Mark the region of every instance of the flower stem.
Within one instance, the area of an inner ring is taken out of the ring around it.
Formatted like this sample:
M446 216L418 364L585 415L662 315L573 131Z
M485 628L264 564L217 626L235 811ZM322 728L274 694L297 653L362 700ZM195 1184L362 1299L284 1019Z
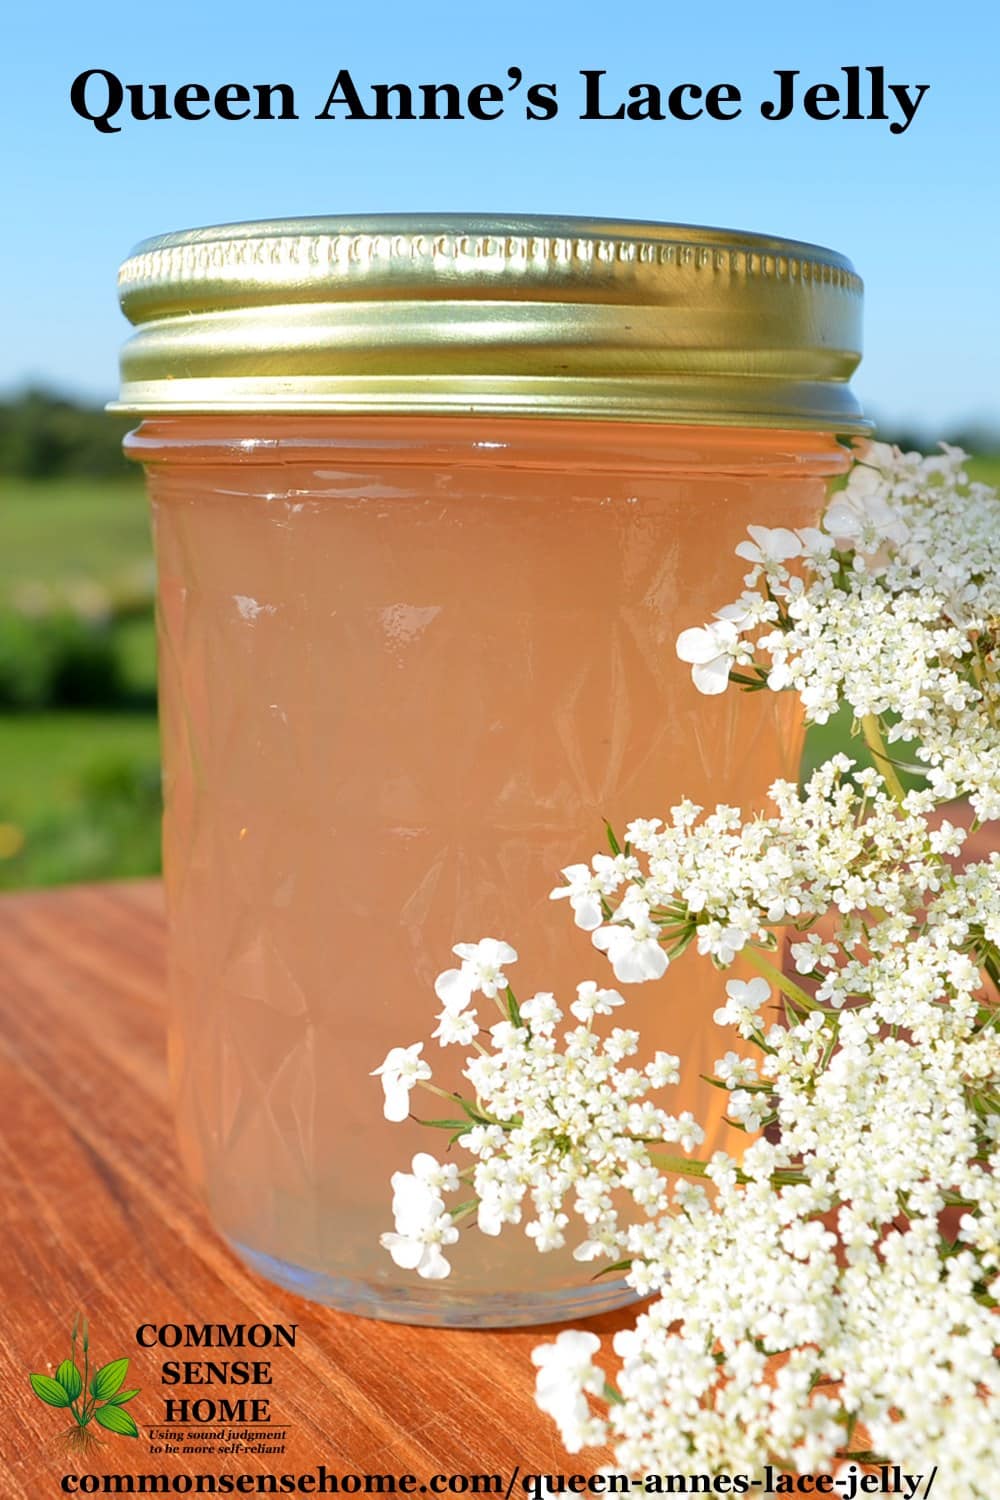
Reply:
M418 1082L417 1086L451 1103L455 1102L457 1096L441 1087L427 1080L422 1079Z
M701 1179L706 1178L709 1164L696 1158L679 1157L652 1150L649 1153L649 1160L654 1166L667 1173ZM802 1172L793 1167L772 1171L770 1180L777 1185L799 1185L806 1180ZM745 1185L751 1179L734 1163L737 1182Z
M655 1151L649 1151L649 1161L662 1171L690 1177L705 1178L707 1164L701 1161L684 1157L679 1157Z
M475 1197L451 1208L449 1211L450 1216L455 1223L477 1211L480 1201L478 1197Z
M767 959L761 950L748 946L741 951L756 970L797 1006L807 1011L813 1011L823 1009L808 993L783 973Z
M905 790L888 753L877 714L866 714L860 720L864 739L872 756L877 763L877 767L894 799L901 804L905 796Z

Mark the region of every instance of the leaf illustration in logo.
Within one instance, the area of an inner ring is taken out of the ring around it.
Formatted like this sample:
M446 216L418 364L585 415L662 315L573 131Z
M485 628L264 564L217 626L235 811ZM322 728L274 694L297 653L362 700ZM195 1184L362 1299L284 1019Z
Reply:
M78 1368L72 1360L68 1359L62 1362L57 1369L55 1379L65 1390L71 1402L79 1396L83 1387L83 1381Z
M65 1407L69 1405L71 1398L61 1383L44 1374L31 1374L29 1378L31 1386L35 1394L46 1404L56 1407Z
M138 1427L130 1414L119 1406L112 1403L97 1409L94 1414L97 1422L111 1432L134 1437L138 1437Z
M140 1392L140 1388L134 1388L119 1392L109 1399L109 1403L118 1406L122 1406L128 1402Z
M91 1393L97 1400L107 1400L117 1392L123 1383L129 1364L128 1358L121 1358L105 1365L96 1371L90 1382Z

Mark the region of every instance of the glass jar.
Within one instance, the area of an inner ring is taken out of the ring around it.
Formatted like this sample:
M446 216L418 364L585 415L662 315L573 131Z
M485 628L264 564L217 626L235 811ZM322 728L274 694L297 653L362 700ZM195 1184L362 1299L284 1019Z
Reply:
M674 650L676 635L740 592L742 566L732 553L748 525L811 525L849 456L835 434L865 429L845 384L857 357L858 282L845 262L823 250L672 226L396 219L233 226L151 241L123 267L123 304L139 330L124 356L122 407L145 418L125 446L147 468L157 559L173 1084L184 1156L216 1224L238 1254L272 1280L339 1308L410 1322L489 1326L580 1317L627 1301L628 1290L562 1251L540 1256L523 1236L463 1234L448 1281L431 1285L396 1267L377 1241L391 1224L389 1175L443 1140L414 1121L386 1123L375 1069L390 1047L425 1039L434 1025L433 982L456 942L503 936L520 952L509 978L522 998L540 988L571 998L580 979L608 980L605 960L548 896L565 864L590 857L611 825L660 814L681 798L759 807L774 777L795 775L802 729L790 696L698 696ZM627 990L629 1020L647 1047L679 1053L684 1080L667 1103L707 1125L707 1148L735 1146L718 1093L699 1079L719 1053L720 975L688 955L659 982ZM431 1047L437 1082L460 1086L452 1054Z

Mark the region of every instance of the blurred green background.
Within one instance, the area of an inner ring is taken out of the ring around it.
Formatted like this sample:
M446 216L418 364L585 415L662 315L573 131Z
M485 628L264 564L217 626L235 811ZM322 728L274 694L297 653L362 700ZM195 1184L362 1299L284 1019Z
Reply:
M0 404L0 889L152 873L159 867L160 785L158 759L153 568L147 510L140 475L121 457L120 442L130 423L43 392L26 392Z
M0 404L0 889L149 874L158 871L160 796L155 677L154 580L147 510L140 477L122 458L119 443L130 422L42 391L27 391ZM1000 484L1000 439L977 431L947 435L976 454L971 470L979 478ZM847 740L847 726L836 723L811 733L806 750L807 768ZM908 447L932 447L939 434L893 431L881 434Z

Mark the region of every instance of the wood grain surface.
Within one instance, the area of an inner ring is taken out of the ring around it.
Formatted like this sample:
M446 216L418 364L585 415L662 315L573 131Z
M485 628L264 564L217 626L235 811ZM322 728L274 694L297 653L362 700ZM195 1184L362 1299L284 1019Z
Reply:
M523 1473L590 1473L609 1457L593 1450L569 1459L533 1402L530 1350L553 1329L500 1332L435 1331L361 1320L314 1307L248 1273L217 1237L179 1170L167 1104L163 990L164 934L160 886L143 881L40 892L0 898L0 1103L3 1198L0 1352L0 1495L5 1500L40 1500L63 1493L63 1475L307 1474L322 1462L333 1473L413 1473L423 1485L439 1474L499 1473L520 1494ZM143 1432L137 1439L102 1432L101 1446L83 1457L66 1453L67 1414L38 1401L27 1384L30 1371L50 1374L69 1353L70 1326L78 1309L88 1316L95 1361L131 1358L127 1385L143 1388L130 1406ZM140 1348L136 1328L146 1324L298 1324L295 1348L259 1353L273 1362L269 1388L163 1386L162 1363L168 1359L240 1358L254 1351ZM269 1396L275 1428L286 1433L281 1455L150 1452L166 1397L243 1395ZM594 1331L607 1334L631 1320L627 1311L592 1320Z

